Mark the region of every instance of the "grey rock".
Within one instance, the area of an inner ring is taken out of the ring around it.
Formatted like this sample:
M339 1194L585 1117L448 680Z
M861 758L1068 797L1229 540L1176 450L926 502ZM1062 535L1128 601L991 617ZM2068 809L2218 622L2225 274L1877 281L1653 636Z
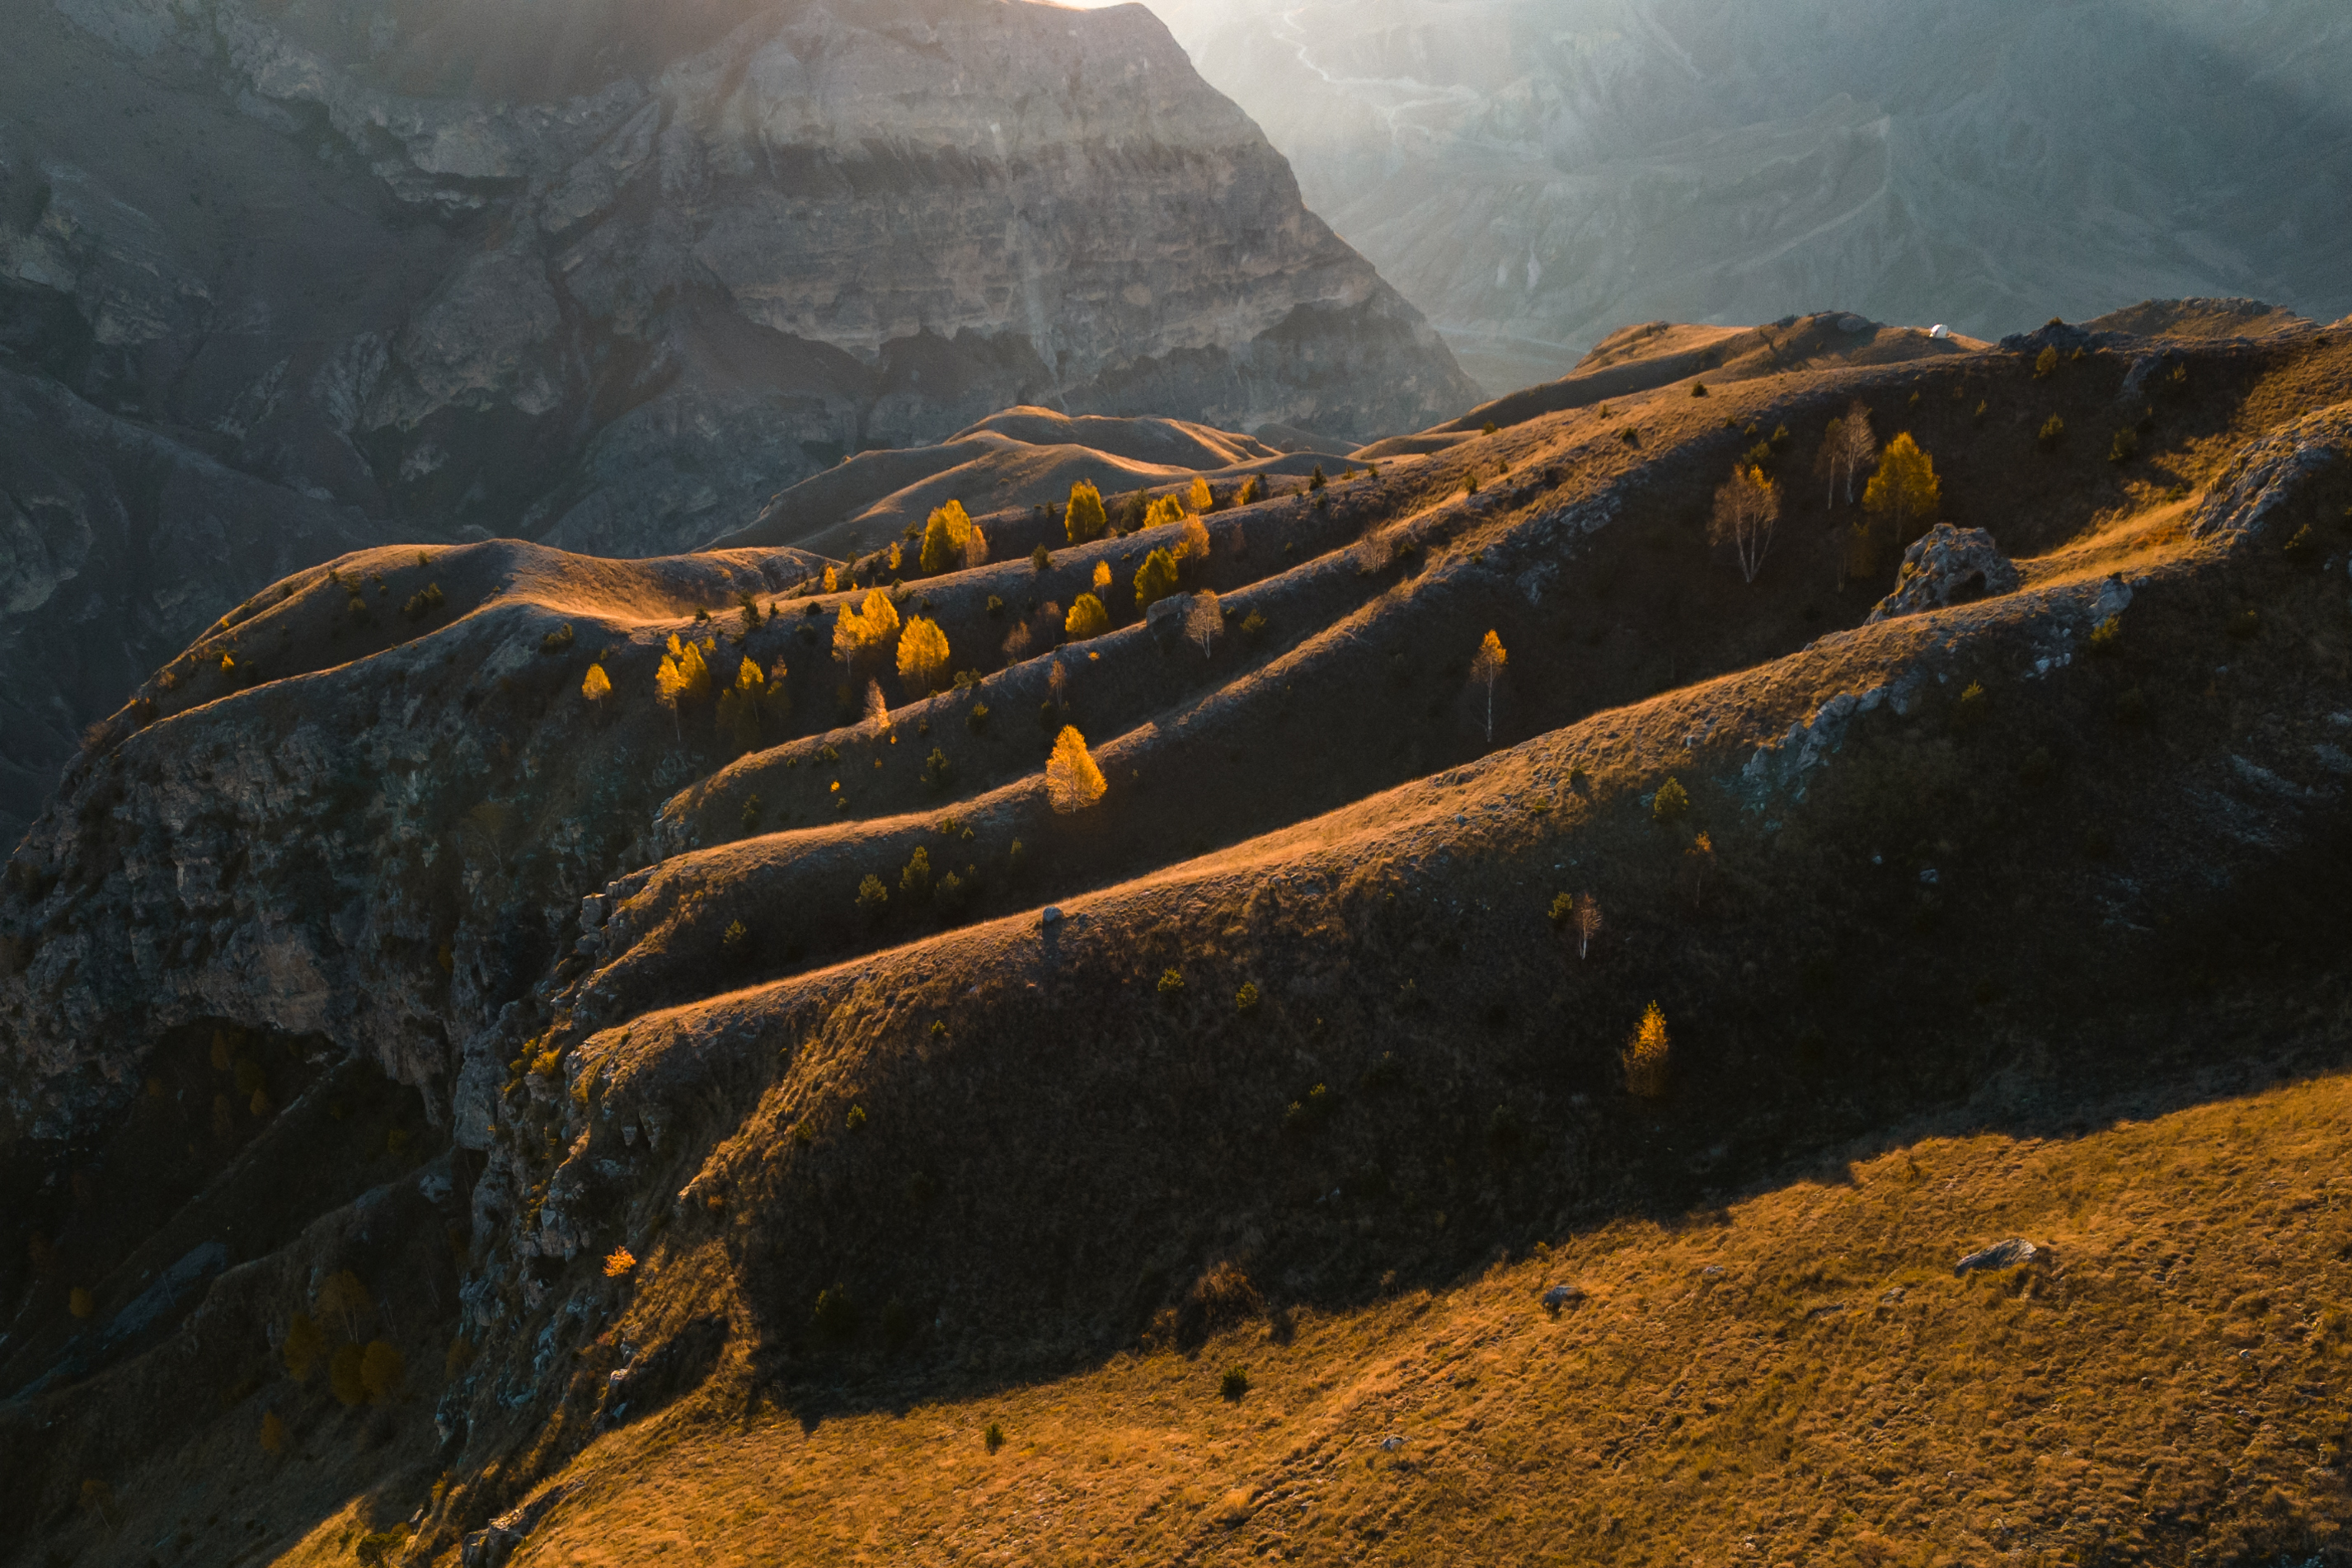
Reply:
M1587 1298L1587 1293L1578 1286L1563 1283L1551 1286L1541 1294L1541 1304L1549 1311L1556 1314L1565 1308L1581 1304Z
M1955 1276L1985 1269L1995 1269L2046 1262L2049 1257L2048 1249L2025 1239L2012 1237L1965 1256L1954 1265Z
M462 1568L501 1568L548 1513L579 1488L576 1484L553 1486L517 1508L493 1520L486 1528L465 1536L461 1550Z
M1873 609L1867 619L1873 623L2015 591L2021 580L2016 567L2000 552L1988 531L1938 522L1906 550L1895 589Z

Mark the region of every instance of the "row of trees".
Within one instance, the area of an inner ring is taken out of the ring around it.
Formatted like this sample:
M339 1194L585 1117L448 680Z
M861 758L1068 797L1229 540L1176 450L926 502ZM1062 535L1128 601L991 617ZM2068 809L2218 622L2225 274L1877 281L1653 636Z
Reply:
M1865 466L1872 468L1859 501L1864 518L1847 526L1836 541L1840 588L1851 577L1874 577L1886 569L1894 556L1933 521L1940 507L1940 486L1930 458L1906 431L1879 449L1867 408L1857 401L1843 416L1831 420L1816 457L1816 471L1826 477L1825 510L1835 510L1841 486L1851 507L1856 482ZM1710 542L1732 545L1745 583L1754 583L1771 548L1782 510L1780 487L1763 465L1769 448L1759 447L1736 464L1731 476L1716 492L1709 525Z

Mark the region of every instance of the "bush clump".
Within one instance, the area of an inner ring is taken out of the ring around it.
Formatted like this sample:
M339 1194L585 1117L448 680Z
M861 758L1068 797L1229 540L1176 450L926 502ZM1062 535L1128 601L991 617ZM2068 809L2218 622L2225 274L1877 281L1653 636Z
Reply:
M1675 778L1670 777L1659 788L1652 800L1652 820L1662 826L1671 825L1683 819L1688 815L1690 804L1687 793Z
M1229 1402L1237 1402L1246 1395L1251 1385L1248 1373L1244 1367L1237 1364L1226 1367L1221 1375L1220 1385L1220 1396Z
M403 605L403 615L411 620L421 620L439 611L445 603L445 595L437 584L430 584L425 589L411 596Z

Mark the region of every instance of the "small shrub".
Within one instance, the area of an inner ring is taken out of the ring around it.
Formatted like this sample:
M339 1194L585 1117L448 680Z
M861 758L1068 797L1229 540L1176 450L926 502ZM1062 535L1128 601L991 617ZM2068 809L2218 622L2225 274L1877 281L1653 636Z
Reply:
M1385 1051L1366 1068L1362 1080L1367 1089L1378 1091L1396 1088L1404 1080L1403 1064L1393 1051Z
M1706 398L1708 395L1708 389L1703 382L1698 382L1694 384L1691 395L1694 399Z
M1040 543L1033 552L1030 559L1034 571L1041 574L1050 569L1052 563L1051 553L1045 545Z
M992 1455L1002 1447L1005 1440L1003 1430L999 1423L992 1421L986 1426L983 1433L983 1442L987 1452Z
M2063 439L2065 433L2065 426L2062 417L2053 413L2041 428L2037 438L2042 450L2053 451Z
M740 960L748 955L751 945L751 931L742 921L737 920L730 922L722 933L720 945L723 954L730 960Z
M1565 930L1574 916L1576 904L1574 896L1567 892L1561 892L1556 896L1548 911L1548 919L1555 930Z
M837 1283L819 1291L813 1312L812 1323L821 1337L836 1342L845 1341L854 1334L857 1326L857 1312L854 1302L845 1286Z
M740 821L743 831L748 834L758 831L762 813L762 804L759 795L755 793L748 798L740 815Z
M1318 492L1325 489L1328 482L1324 472L1318 464L1314 467L1310 475L1307 488L1310 492Z
M2284 544L2282 552L2288 561L2299 566L2315 563L2319 555L2319 543L2311 527L2305 523Z
M2109 463L2118 465L2130 461L2137 455L2138 434L2131 428L2120 428L2115 432L2107 458Z
M942 749L934 747L922 765L921 779L926 787L937 792L946 789L953 777L953 764Z
M960 915L969 901L971 885L969 880L954 872L949 872L939 880L933 890L934 901L943 914L951 918Z
M1261 1005L1260 992L1254 983L1244 981L1235 993L1235 1004L1237 1012L1245 1015L1255 1013Z
M845 1118L845 1123L846 1130L852 1132L863 1131L868 1122L867 1113L862 1105L853 1105Z
M976 736L985 733L991 715L991 710L985 703L975 703L965 718L968 731Z
M1229 1402L1238 1402L1246 1395L1251 1385L1248 1372L1244 1367L1237 1364L1226 1367L1221 1376L1219 1389L1221 1397Z
M411 596L403 605L403 616L413 620L421 620L438 611L446 602L443 592L436 584L429 584L426 588Z
M1185 983L1180 971L1174 968L1165 969L1157 984L1157 993L1163 1000L1173 1001L1181 997L1184 989Z
M1652 810L1653 820L1662 826L1674 824L1686 816L1691 805L1685 791L1676 779L1670 777L1659 788L1653 798Z
M828 742L820 748L816 754L816 760L823 764L831 764L839 763L840 754L836 748Z
M1300 1133L1310 1132L1321 1125L1332 1109L1333 1101L1327 1086L1318 1083L1301 1099L1292 1102L1286 1108L1285 1125L1290 1131Z
M604 1258L602 1268L607 1279L625 1279L635 1270L638 1261L630 1249L624 1246L617 1247Z
M2118 616L2110 616L2096 626L2090 634L2085 646L2092 655L2102 657L2112 657L2121 652L2121 632Z
M878 917L886 910L888 898L887 889L878 875L869 874L861 880L856 898L855 906L858 913L871 919Z
M1989 707L1989 700L1981 682L1971 681L1964 689L1955 703L1954 722L1961 728L1970 728L1982 721Z
M2044 346L2036 359L2032 374L2033 380L2044 380L2050 378L2056 371L2060 363L2060 357L2054 346Z
M543 637L541 650L542 654L552 655L561 653L570 648L575 640L575 633L572 625L567 622Z
M1985 421L1989 413L1989 404L1981 399L1976 405L1971 416L1971 423L1980 426Z
M1253 610L1240 624L1239 629L1246 640L1254 643L1259 640L1266 627L1265 618L1259 612Z

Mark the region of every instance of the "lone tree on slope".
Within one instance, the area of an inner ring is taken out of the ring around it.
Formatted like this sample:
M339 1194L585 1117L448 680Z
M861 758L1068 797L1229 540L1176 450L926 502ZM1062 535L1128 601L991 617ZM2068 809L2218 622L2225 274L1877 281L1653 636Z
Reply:
M1472 661L1471 680L1486 688L1486 699L1485 713L1486 736L1488 742L1492 742L1494 691L1507 662L1507 655L1496 631L1489 629Z

